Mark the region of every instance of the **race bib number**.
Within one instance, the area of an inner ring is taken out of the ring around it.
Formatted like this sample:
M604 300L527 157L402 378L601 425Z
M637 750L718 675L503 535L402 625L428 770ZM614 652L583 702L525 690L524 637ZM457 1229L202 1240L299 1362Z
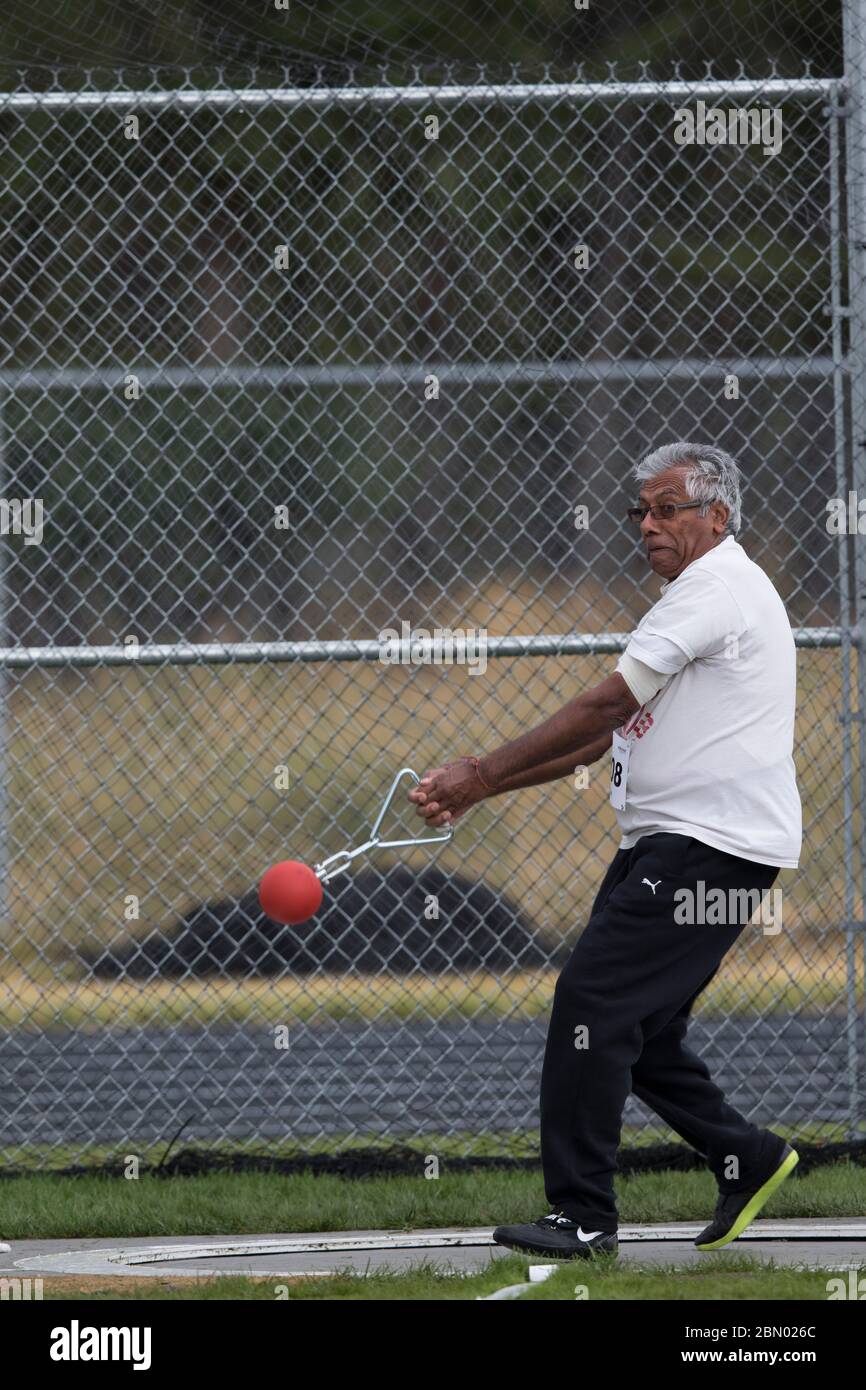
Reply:
M614 732L611 749L611 764L610 801L615 810L625 810L630 747L628 739L622 737L618 732Z

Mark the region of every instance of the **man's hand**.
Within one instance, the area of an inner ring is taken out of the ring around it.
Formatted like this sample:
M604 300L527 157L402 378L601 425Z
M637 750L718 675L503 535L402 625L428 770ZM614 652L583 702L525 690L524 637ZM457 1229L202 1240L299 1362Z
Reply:
M425 774L418 785L408 793L408 799L416 805L416 813L425 818L430 826L439 827L452 824L471 807L486 798L487 793L470 758L464 757Z

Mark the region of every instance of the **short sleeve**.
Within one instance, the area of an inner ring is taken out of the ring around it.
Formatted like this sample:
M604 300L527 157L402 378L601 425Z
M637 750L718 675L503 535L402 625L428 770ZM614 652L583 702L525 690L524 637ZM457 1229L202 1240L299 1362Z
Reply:
M641 706L649 702L667 683L671 678L670 674L658 672L624 651L619 657L616 668L629 688L633 696Z
M697 570L691 576L687 569L666 591L641 622L626 647L627 654L658 671L675 675L690 661L712 655L724 649L727 643L744 632L747 625L742 611L725 582L712 572Z

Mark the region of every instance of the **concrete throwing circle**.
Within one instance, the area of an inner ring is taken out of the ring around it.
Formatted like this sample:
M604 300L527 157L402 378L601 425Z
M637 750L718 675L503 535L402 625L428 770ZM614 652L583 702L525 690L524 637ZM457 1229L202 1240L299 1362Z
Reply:
M43 1242L26 1242L32 1252L14 1261L15 1268L32 1273L98 1276L177 1277L204 1278L242 1274L266 1278L330 1277L345 1273L397 1272L418 1261L445 1254L455 1274L473 1273L489 1264L490 1260L515 1253L493 1243L491 1228L393 1233L382 1231L275 1236L252 1238L223 1237L207 1240L178 1237L170 1243L151 1242L119 1246L103 1245L67 1250L38 1251ZM813 1219L804 1221L758 1221L717 1255L738 1248L790 1267L841 1269L866 1267L866 1221ZM699 1265L709 1253L697 1251L692 1242L702 1228L701 1224L674 1223L668 1225L622 1226L619 1231L620 1255L633 1262ZM346 1255L346 1261L334 1260L334 1255Z

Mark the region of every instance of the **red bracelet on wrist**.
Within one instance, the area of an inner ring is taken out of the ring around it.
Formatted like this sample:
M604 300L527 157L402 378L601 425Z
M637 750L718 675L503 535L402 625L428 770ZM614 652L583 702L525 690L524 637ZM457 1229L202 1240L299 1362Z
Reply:
M481 784L486 790L493 791L494 789L487 784L481 775L479 767L479 758L474 756L470 758L470 760L474 767L479 780Z

